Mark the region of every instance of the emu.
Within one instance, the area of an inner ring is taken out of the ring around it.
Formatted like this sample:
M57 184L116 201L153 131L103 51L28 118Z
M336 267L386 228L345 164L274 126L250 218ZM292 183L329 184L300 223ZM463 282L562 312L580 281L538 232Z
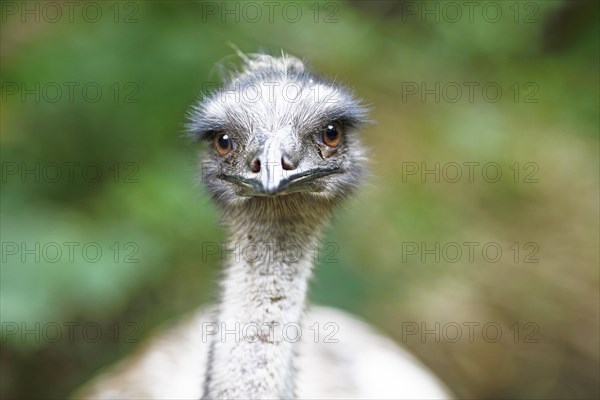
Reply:
M205 97L190 112L189 134L196 140L205 143L202 160L203 182L217 205L233 252L241 248L248 250L240 257L232 257L226 262L218 307L200 311L175 327L156 336L135 354L97 377L75 395L79 398L291 399L296 398L411 398L441 399L451 397L444 385L412 356L359 320L341 311L324 307L308 307L306 298L313 265L314 248L333 213L357 190L365 175L366 154L357 134L367 117L367 110L347 88L311 73L300 59L283 54L280 58L262 54L243 57L243 67L229 78L223 88Z

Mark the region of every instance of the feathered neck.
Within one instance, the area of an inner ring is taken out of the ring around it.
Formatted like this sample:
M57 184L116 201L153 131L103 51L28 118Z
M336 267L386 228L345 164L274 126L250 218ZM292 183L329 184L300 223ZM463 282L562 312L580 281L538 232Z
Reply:
M229 210L225 224L230 236L224 254L225 272L221 287L221 296L218 314L210 328L211 350L205 385L205 398L220 399L294 398L294 363L295 345L303 334L301 320L305 305L309 282L322 230L332 211L326 202L307 198L299 194L286 198L252 198L238 209Z

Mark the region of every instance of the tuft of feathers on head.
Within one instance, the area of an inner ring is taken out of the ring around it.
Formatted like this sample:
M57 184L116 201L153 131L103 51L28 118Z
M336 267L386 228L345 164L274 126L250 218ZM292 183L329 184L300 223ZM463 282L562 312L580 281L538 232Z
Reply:
M305 65L301 60L295 57L282 53L282 57L275 57L264 54L253 54L245 58L242 70L232 76L230 82L243 81L249 78L256 79L266 79L283 76L286 77L299 77L305 73Z

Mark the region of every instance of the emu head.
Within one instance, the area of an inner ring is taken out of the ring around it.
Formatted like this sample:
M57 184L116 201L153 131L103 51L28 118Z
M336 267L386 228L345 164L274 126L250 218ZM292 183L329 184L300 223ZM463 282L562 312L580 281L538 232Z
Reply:
M208 95L193 108L190 117L189 132L196 140L207 142L202 161L202 179L220 207L227 209L263 202L270 204L296 203L308 207L327 204L333 206L353 192L363 176L364 166L363 149L356 136L356 130L364 121L366 110L348 90L335 83L316 76L309 72L299 59L284 55L278 58L266 55L258 55L247 59L240 72L234 73L222 88Z

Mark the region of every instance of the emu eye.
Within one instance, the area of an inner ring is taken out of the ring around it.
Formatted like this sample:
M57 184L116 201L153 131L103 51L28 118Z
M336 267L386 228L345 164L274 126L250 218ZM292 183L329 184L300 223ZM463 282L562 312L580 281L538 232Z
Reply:
M215 136L214 145L215 149L220 156L224 156L230 152L233 148L232 141L229 135L225 133L220 133Z
M330 147L336 147L340 144L343 134L343 129L339 122L331 122L325 126L322 130L321 135L321 139L323 143Z

